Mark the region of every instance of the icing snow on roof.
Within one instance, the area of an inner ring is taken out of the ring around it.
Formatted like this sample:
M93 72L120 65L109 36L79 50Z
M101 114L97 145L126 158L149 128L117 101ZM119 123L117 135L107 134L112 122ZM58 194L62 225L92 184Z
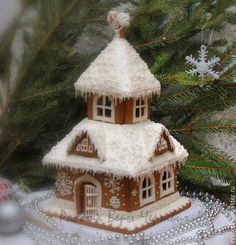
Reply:
M139 55L129 43L123 38L116 37L97 57L83 74L79 78L75 84L76 93L86 94L87 93L98 94L112 96L122 99L122 98L137 97L154 94L160 94L160 83L150 71L146 63L141 59Z
M61 141L55 146L51 150L43 159L43 165L49 165L87 171L111 173L115 175L128 176L135 177L149 173L162 168L167 164L173 164L184 161L188 155L184 147L171 136L169 134L168 130L161 124L153 122L149 120L135 124L127 125L112 124L84 119ZM86 131L96 149L98 154L98 158L86 157L70 154L68 154L68 151L75 141L76 137L80 135ZM158 156L154 156L154 153L163 131L169 136L174 152L169 151Z

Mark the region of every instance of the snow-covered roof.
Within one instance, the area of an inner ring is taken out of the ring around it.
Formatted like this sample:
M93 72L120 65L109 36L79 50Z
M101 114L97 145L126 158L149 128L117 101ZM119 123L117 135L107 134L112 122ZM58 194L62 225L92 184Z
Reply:
M88 93L106 95L121 99L123 98L138 97L155 94L160 94L160 83L150 71L147 65L140 57L133 47L123 38L115 37L111 43L102 51L83 74L79 78L75 84L75 89L77 94L80 93L85 96Z
M184 162L188 155L188 153L180 143L171 136L169 134L168 130L161 124L153 122L149 120L135 124L129 125L125 125L113 124L84 119L61 141L55 146L51 150L43 159L43 164L80 170L96 172L102 172L111 173L115 175L128 176L135 177L149 173L162 168L166 165L178 162ZM85 132L87 132L98 153L98 158L85 157L68 153L75 141L77 136L78 136ZM154 154L163 132L168 136L174 152L169 151L157 156Z

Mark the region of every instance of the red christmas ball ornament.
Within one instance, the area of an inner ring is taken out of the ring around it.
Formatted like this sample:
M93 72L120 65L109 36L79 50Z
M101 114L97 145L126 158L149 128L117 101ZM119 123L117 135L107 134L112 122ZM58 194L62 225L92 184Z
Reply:
M0 202L7 201L7 200L11 200L12 198L13 190L13 186L11 182L3 178L0 178Z

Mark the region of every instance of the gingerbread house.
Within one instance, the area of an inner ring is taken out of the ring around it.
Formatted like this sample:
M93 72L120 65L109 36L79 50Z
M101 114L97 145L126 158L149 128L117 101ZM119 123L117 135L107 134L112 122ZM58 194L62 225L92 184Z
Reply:
M170 135L169 131L161 124L150 121L151 103L152 94L160 94L160 84L149 70L147 65L125 38L125 30L129 23L130 18L128 14L111 11L108 15L108 21L115 30L116 35L110 44L104 49L79 78L75 84L76 93L85 96L87 103L87 118L78 123L68 135L53 147L43 159L43 165L57 167L56 192L56 198L51 204L44 207L44 211L51 215L75 222L122 233L135 233L145 229L182 211L190 206L189 200L179 195L177 183L177 165L183 163L189 154L180 143Z

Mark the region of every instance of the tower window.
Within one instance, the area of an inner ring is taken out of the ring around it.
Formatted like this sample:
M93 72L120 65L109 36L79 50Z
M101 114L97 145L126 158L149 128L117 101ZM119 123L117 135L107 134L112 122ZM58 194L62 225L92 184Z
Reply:
M114 122L115 121L114 116L114 101L110 98L107 96L95 96L94 99L94 110L93 115L94 113L94 119L97 120L110 122Z
M141 98L135 99L134 106L133 117L135 122L140 121L144 119L147 119L147 115L148 103L147 97L143 98L145 99Z

